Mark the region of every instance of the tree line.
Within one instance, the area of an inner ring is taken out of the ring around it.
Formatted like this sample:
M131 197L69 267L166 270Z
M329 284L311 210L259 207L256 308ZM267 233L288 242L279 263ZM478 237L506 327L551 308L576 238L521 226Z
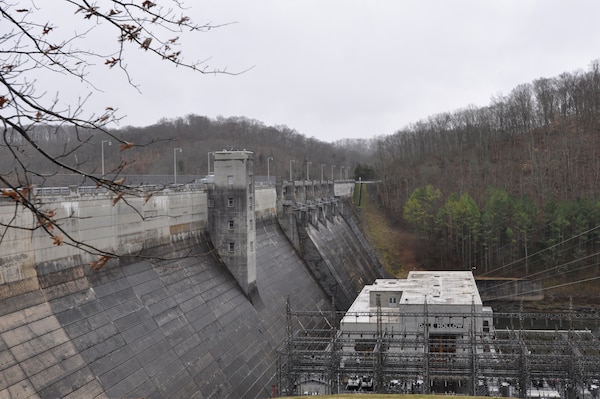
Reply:
M178 174L202 177L213 171L213 151L248 149L254 153L255 175L268 175L281 179L288 179L291 171L293 179L300 180L308 178L315 180L346 177L353 178L356 172L362 179L374 177L373 170L369 166L373 140L345 140L334 143L324 142L313 137L309 138L286 126L268 126L259 121L243 117L220 117L213 119L195 114L173 119L163 119L153 125L142 127L127 127L110 130L111 137L99 136L93 130L77 129L66 126L38 125L30 130L30 137L50 155L86 174L100 175L104 163L106 176L127 175L172 175L175 161ZM69 172L45 158L29 156L33 151L32 144L23 140L20 136L9 131L6 138L9 145L0 145L0 169L7 180L18 184L19 175L14 172L14 158L10 152L11 148L18 149L15 156L27 164L27 170L36 174L28 179L37 185L51 185L55 182L60 182L58 175ZM119 151L120 142L133 142L137 144L126 152ZM182 148L175 158L172 151L176 148Z
M177 158L179 162L178 168L182 174L197 175L207 175L209 159L208 153L223 150L241 150L245 149L254 153L255 175L269 175L287 179L292 171L292 179L299 180L307 178L319 180L323 171L323 179L340 178L340 168L349 168L348 176L352 177L355 164L369 160L368 140L348 140L335 143L329 143L313 137L306 137L295 130L284 125L270 126L254 119L243 117L218 117L213 119L197 115L188 116L172 119L164 119L154 125L141 128L127 127L118 131L121 136L141 138L146 142L169 138L163 142L151 145L151 149L158 154L168 154L153 158L148 164L139 164L132 167L132 173L167 174L173 169L172 160L167 149L180 146L185 149ZM147 149L141 149L141 153L136 159L143 158L142 154Z
M507 95L495 95L488 106L478 108L473 106L428 117L379 140L373 163L384 182L381 197L385 205L399 215L405 202L413 189L431 182L444 181L448 183L437 185L444 191L469 191L478 199L483 193L482 188L494 185L523 194L530 194L534 200L576 195L592 197L598 194L598 182L600 178L600 157L597 156L600 142L597 132L600 100L600 63L594 60L587 72L580 71L562 74L554 78L543 78L517 86Z
M465 269L478 269L477 275L512 276L529 276L547 272L551 276L570 272L589 271L600 272L600 201L591 199L549 200L540 210L529 196L513 196L502 188L489 188L480 206L467 192L444 194L431 184L414 190L403 209L403 217L415 227L423 244L421 252L428 268L456 268L457 261Z
M412 124L390 136L379 139L372 165L382 182L379 186L378 197L391 216L398 221L408 221L419 233L424 242L422 259L432 267L479 267L481 273L491 273L524 275L586 255L589 265L597 261L595 253L598 243L596 227L600 225L600 205L597 200L600 186L600 140L599 131L600 91L600 62L594 60L587 71L565 72L554 78L542 78L516 86L508 95L495 95L488 106L478 108L471 106L452 112L438 114ZM565 241L577 236L575 242Z

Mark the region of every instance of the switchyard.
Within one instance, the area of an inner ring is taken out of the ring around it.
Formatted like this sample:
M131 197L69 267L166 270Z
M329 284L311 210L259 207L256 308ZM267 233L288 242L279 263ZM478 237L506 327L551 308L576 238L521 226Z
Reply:
M456 340L448 337L428 337L425 329L398 334L380 329L375 332L363 330L363 336L374 344L368 347L343 334L338 324L347 313L335 312L295 312L288 309L288 339L277 355L278 389L282 396L310 393L329 394L346 392L355 388L347 383L354 377L372 379L374 383L371 389L375 392L462 394L493 397L506 396L529 398L597 398L600 375L600 341L597 336L600 322L596 316L581 315L574 312L556 313L495 313L495 319L506 321L506 328L496 330L492 338L474 334L467 339ZM377 319L394 316L381 311L367 316ZM430 313L428 317L456 317L459 315L446 313ZM543 329L530 329L526 327L541 323L555 328ZM574 329L575 325L595 326L593 329ZM408 316L422 317L422 313ZM325 328L311 327L324 324ZM404 348L413 349L404 353Z
M382 304L383 290L380 282L369 289L375 304L359 311L353 306L347 312L329 311L293 311L290 303L287 307L287 340L277 353L277 389L280 396L311 394L332 394L353 391L387 393L425 393L470 395L500 397L589 399L597 398L600 375L600 341L598 337L600 322L597 314L570 311L557 313L497 312L491 313L478 306L476 297L470 291L471 304L462 308L434 306L425 298L420 309L408 311L400 307L391 310L387 301ZM364 324L355 322L349 330L348 320L363 320Z

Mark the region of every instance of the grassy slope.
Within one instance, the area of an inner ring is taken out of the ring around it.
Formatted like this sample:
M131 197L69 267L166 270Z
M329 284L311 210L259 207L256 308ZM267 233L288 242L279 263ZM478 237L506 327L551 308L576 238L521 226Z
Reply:
M367 239L376 252L379 259L389 273L399 278L404 278L410 270L414 270L418 268L418 263L415 258L413 250L416 238L410 233L403 230L397 226L392 225L389 219L375 201L370 199L367 188L367 184L363 184L359 206L359 187L358 183L355 192L354 201L359 217L361 228Z

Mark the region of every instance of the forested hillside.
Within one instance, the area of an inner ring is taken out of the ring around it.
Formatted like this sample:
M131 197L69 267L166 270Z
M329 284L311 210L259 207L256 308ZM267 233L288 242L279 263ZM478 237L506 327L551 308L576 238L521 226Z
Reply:
M242 117L218 118L213 120L202 116L191 115L173 120L165 120L155 125L143 128L125 128L118 132L124 139L139 142L147 142L153 140L168 139L168 141L156 143L146 148L138 149L140 155L136 155L135 159L143 159L127 169L129 173L159 174L172 172L173 159L169 152L176 147L183 148L183 152L177 157L180 174L202 175L208 172L208 152L235 149L246 149L254 152L256 175L267 175L269 165L271 175L289 179L290 164L292 169L292 177L299 180L305 178L308 170L310 179L321 179L321 165L324 164L323 173L325 179L331 178L332 165L336 179L340 178L340 167L349 168L348 176L351 177L356 163L364 163L369 157L372 140L358 140L341 142L333 144L305 136L286 126L267 126L258 121ZM273 158L267 166L269 156ZM147 156L148 152L153 153L151 157Z
M208 173L209 153L226 149L246 149L254 152L256 175L268 175L289 179L291 167L293 179L300 180L305 178L320 179L323 171L323 179L331 179L333 173L336 179L347 176L353 178L356 166L366 164L374 150L374 140L345 140L333 144L313 138L308 138L285 126L267 126L258 121L242 117L219 118L215 119L194 115L190 115L172 120L163 120L157 124L145 127L126 127L109 132L116 139L110 140L105 136L94 136L91 131L57 126L36 126L31 132L32 140L55 158L66 164L75 166L86 173L101 175L103 158L106 176L125 175L173 175L175 161L178 174L202 177ZM32 156L35 152L30 143L24 142L18 134L13 137L7 134L8 145L0 145L0 174L14 181L15 186L23 186L29 183L48 185L63 181L55 175L65 173L47 160ZM28 177L14 173L14 158L7 155L11 149L29 173ZM134 144L126 151L120 150L125 142Z
M422 239L418 254L424 268L476 268L479 275L528 276L564 276L568 271L574 282L580 276L596 275L600 270L598 253L600 246L600 64L595 60L587 71L567 72L552 78L542 78L516 86L508 95L495 95L487 107L470 107L429 117L380 140L374 159L375 168L383 182L379 187L379 198L393 219L408 221Z

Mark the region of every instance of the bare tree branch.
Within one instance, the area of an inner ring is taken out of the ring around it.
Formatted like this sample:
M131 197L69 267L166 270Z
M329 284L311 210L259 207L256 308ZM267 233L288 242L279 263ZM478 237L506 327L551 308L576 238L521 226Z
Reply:
M97 145L99 137L105 137L119 144L121 153L153 143L133 143L117 136L110 128L122 118L114 107L108 106L101 110L87 109L87 103L92 93L70 104L61 99L59 93L52 97L40 88L40 76L54 75L69 79L69 83L90 87L95 91L102 91L102 84L94 81L92 69L104 66L109 69L118 66L130 86L137 88L127 68L126 59L139 52L148 53L156 58L157 62L165 61L176 67L181 67L204 74L209 73L233 75L245 72L230 72L225 69L212 68L208 64L209 58L190 62L184 59L180 38L190 32L204 33L228 25L196 24L185 14L186 10L179 0L155 2L148 0L130 1L116 0L110 1L64 0L65 12L75 16L79 30L61 37L66 31L60 21L48 21L41 7L33 0L0 0L0 18L2 25L0 36L0 123L2 127L1 151L3 157L13 158L10 169L0 169L0 199L14 203L16 213L21 207L31 212L36 223L30 231L43 230L53 241L55 245L68 245L99 256L91 267L97 269L118 255L94 247L70 235L63 225L72 215L59 219L33 196L33 177L47 178L61 170L89 179L99 187L115 194L113 205L120 201L134 209L142 221L145 217L127 201L127 196L141 198L152 195L140 188L126 185L120 176L124 168L135 161L122 158L118 166L111 169L110 178L85 169L86 159L77 159L77 155L85 147ZM71 138L59 149L51 148L35 137L42 128L55 135L69 133ZM15 216L1 225L0 244L5 239L8 229L24 227L15 225ZM100 43L87 39L101 29L106 39ZM42 159L45 167L36 167Z

